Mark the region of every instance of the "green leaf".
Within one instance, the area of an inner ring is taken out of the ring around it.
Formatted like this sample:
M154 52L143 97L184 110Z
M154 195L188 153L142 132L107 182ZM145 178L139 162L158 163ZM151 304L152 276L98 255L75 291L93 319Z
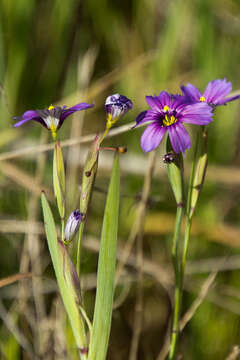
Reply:
M171 163L167 165L168 176L177 204L179 205L183 205L184 199L184 193L183 172L183 161L182 154L177 154L173 152L170 142L169 138L168 137L167 144L167 150L168 154L169 152L173 153L174 157L174 161Z
M109 338L111 325L113 301L116 258L117 234L118 228L119 206L120 179L119 160L119 156L117 153L115 156L112 173L106 203L103 222L99 258L98 264L97 289L94 313L93 326L89 349L89 355L88 360L105 360L107 352Z
M203 186L208 163L207 144L207 128L204 127L199 131L196 145L197 147L193 165L193 180L191 192L190 196L191 196L190 208L188 210L190 218L191 217L192 217L196 207L198 200L199 196Z
M79 350L84 350L87 346L87 342L84 325L83 321L80 314L79 306L79 302L76 295L76 287L74 284L76 273L73 269L73 265L67 253L63 244L60 245L58 239L55 225L51 210L44 193L42 193L41 199L42 203L44 222L48 245L59 288L66 311L68 315L75 339L76 344ZM87 359L86 355L82 354L80 359Z

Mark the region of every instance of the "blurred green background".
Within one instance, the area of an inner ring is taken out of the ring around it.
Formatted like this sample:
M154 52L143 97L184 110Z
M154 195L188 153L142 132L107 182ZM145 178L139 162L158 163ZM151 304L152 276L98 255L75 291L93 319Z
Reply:
M2 279L14 274L32 272L36 277L20 280L0 288L0 358L5 359L76 359L73 341L56 288L45 239L42 231L39 195L42 188L46 189L51 200L51 153L30 150L51 140L47 132L35 123L29 123L19 129L14 129L12 116L20 115L28 109L43 108L51 104L72 105L85 100L96 103L94 108L68 119L61 128L60 139L64 140L103 131L105 122L104 102L107 95L118 92L127 96L134 102L134 108L118 125L134 121L138 113L146 108L145 95L157 94L163 90L178 92L180 84L191 82L203 90L209 80L225 77L232 82L234 91L240 92L240 2L236 0L167 0L163 1L143 0L114 1L104 0L35 0L0 0L0 105L1 123L0 185L1 189L0 212L1 249L0 254L0 275ZM240 122L239 115L240 105L238 101L218 109L209 132L209 166L205 185L195 219L189 253L189 264L184 296L183 311L187 310L196 297L203 281L211 271L219 270L215 284L180 338L180 351L185 359L225 359L240 341L240 253L240 203ZM153 274L144 270L143 291L143 322L137 359L148 360L157 359L167 330L171 309L168 291L172 291L172 282L166 289L160 282L162 265L172 275L170 251L175 209L174 200L166 176L166 170L161 159L165 151L163 143L159 151L146 219L144 239L144 256L153 265L160 265ZM107 140L108 145L127 145L128 153L122 156L122 190L119 247L124 248L134 218L147 162L147 155L142 153L139 143L142 129L137 129ZM100 233L105 196L112 160L111 153L102 153L100 167L87 224L83 265L85 287L90 289L84 297L91 318L94 300L95 273L97 261L96 249ZM134 262L127 265L121 283L117 290L109 352L109 359L117 360L129 358L133 328L133 318L137 289L137 270ZM68 213L78 205L81 168L88 145L64 148L68 178ZM192 154L190 149L185 159L189 165ZM194 138L193 128L189 126L189 130ZM21 151L31 148L25 155Z

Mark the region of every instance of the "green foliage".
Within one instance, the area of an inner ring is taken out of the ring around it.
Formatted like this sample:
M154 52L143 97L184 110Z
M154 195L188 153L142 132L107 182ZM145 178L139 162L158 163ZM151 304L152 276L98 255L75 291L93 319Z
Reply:
M76 295L76 290L73 283L72 278L72 265L66 251L62 243L59 247L55 225L51 210L48 203L44 193L43 193L41 198L44 218L44 222L47 240L49 249L57 280L59 288L63 301L66 310L70 321L75 338L76 344L79 349L85 348L87 344L83 321L80 314L79 307L80 303L78 298ZM75 273L75 277L77 276Z
M179 84L192 82L202 90L210 79L225 77L233 83L233 89L239 92L239 32L240 2L236 0L149 1L143 0L105 1L55 0L1 0L0 5L0 69L1 157L5 153L39 145L40 125L31 122L18 129L13 129L12 116L19 115L28 109L44 108L52 103L71 105L88 99L96 104L90 116L86 111L83 134L101 132L105 125L104 98L111 93L122 92L134 101L134 109L123 122L133 121L138 113L147 108L144 97L164 90L179 91ZM239 101L217 109L214 120L209 129L209 167L195 216L196 220L190 246L190 260L201 260L239 253L238 231L240 222L239 199ZM29 228L26 222L31 211L28 200L38 195L29 184L18 183L21 178L14 169L8 173L0 161L0 176L1 198L0 204L1 230L1 278L20 271L21 254L32 251L27 241ZM239 343L239 316L233 315L234 309L225 305L226 297L224 291L216 298L216 304L205 302L195 316L181 339L181 349L185 359L208 360L226 358L233 344ZM151 228L144 236L144 256L155 262L169 266L169 241L171 230L167 223L172 219L175 202L166 180L167 176L161 157L166 151L162 145L157 163L157 175L154 180L154 190L151 194L148 216L155 215ZM130 166L126 167L123 159L123 178L122 199L125 215L121 220L121 231L122 245L126 241L132 216L141 191L143 170L142 162L138 167L135 155L145 159L140 149L139 140L143 129L138 129L105 141L109 146L127 144ZM159 300L159 307L153 312L145 306L141 354L143 358L157 358L167 325L157 322L157 312L169 307L169 300L165 292L152 295L144 283L144 297ZM117 339L111 349L111 359L115 360L125 348L127 358L132 332L132 313L136 294L134 286L117 313L121 321L114 321L114 335ZM31 179L30 183L52 188L52 153L48 153L42 181L35 174L35 165L40 153L12 158L10 164L24 171ZM108 167L101 163L96 186L102 190L90 208L85 230L88 235L97 236L101 225ZM79 77L87 76L90 64L83 69L79 64L87 50L95 45L98 50L97 60L91 71L89 88L85 91L77 85ZM0 292L10 316L18 313L16 302L17 288L2 288ZM91 276L96 266L97 255L90 250L88 266L83 267L87 250L83 249L82 274ZM11 340L8 347L7 358L17 360L27 356L22 349L10 348ZM25 318L17 324L20 330L33 344L34 340ZM227 272L225 278L217 281L237 290L237 280ZM43 297L48 309L48 315L54 313L52 303L55 293L44 293ZM59 138L68 139L72 120L68 119L59 132ZM41 259L44 265L48 262L48 250L42 246L44 240L39 231L41 251ZM1 346L10 335L6 324L1 322ZM28 303L31 314L35 314L34 302L30 289ZM184 309L195 298L185 292ZM191 150L186 152L186 161L192 157ZM228 232L222 232L220 225L227 225ZM78 207L78 197L70 206ZM77 163L83 159L83 146ZM78 184L82 173L78 166ZM188 165L184 176L189 180ZM231 238L236 238L234 251ZM44 269L43 278L48 278L48 273ZM57 209L51 206L58 219ZM41 220L36 214L36 225ZM195 274L188 276L194 282ZM88 245L86 237L83 241L84 246ZM88 291L89 297L93 298L93 292ZM161 287L153 279L156 288ZM75 121L82 121L78 115ZM187 125L188 131L194 128ZM5 220L10 222L8 229ZM69 346L74 347L73 340Z
M89 360L105 360L106 358L108 344L111 325L114 290L115 269L116 259L117 240L118 226L119 206L120 180L119 163L119 156L117 153L115 156L112 173L108 191L102 228L101 240L98 264L97 285L97 289L94 313L93 324L89 349Z

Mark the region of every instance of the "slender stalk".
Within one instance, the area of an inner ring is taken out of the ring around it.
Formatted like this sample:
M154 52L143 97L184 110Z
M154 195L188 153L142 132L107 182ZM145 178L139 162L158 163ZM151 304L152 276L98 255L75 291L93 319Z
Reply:
M183 248L182 260L181 269L181 287L183 287L184 275L187 256L189 244L190 235L192 222L192 216L193 214L191 210L191 201L192 197L193 185L196 167L196 164L198 149L200 137L199 132L197 134L197 138L195 144L194 154L191 173L188 190L187 200L186 215L186 221L184 237Z
M79 279L80 279L81 265L81 251L82 241L84 226L84 221L80 223L79 230L79 235L77 249L77 261L76 268Z
M104 139L107 135L109 131L109 128L106 127L104 132L101 136L99 143L100 145L102 143Z
M174 311L172 329L171 335L171 339L169 355L169 360L173 360L175 358L177 346L178 337L179 329L179 321L181 305L181 276L179 262L178 252L179 240L180 237L182 220L183 220L184 210L183 206L179 206L177 207L175 227L173 239L172 252L172 259L174 267L175 277L175 281L174 304Z
M65 233L64 235L65 225L64 218L61 218L61 239L64 244L65 240L64 242Z
M190 235L192 223L192 217L189 217L187 216L185 228L184 239L183 251L181 269L181 287L183 287L184 276L186 263L188 250L189 244Z
M186 213L186 223L184 236L183 251L180 264L179 265L180 256L178 260L178 241L179 235L178 231L180 231L179 222L181 227L181 216L177 211L175 231L173 242L173 246L172 253L173 261L175 268L175 274L176 284L174 300L175 307L174 308L174 315L173 322L169 355L169 360L173 360L176 355L179 327L179 319L181 310L183 287L184 275L189 243L192 222L192 218L194 210L191 206L193 187L196 170L200 134L198 133L195 145L193 161L192 165L192 169L189 183L187 200Z

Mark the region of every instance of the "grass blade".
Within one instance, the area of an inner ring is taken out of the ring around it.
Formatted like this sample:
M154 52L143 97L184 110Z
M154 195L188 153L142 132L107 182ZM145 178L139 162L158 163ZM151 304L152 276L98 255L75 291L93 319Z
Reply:
M116 263L116 256L117 234L118 227L119 205L120 178L119 161L119 156L117 153L115 156L112 173L107 198L104 215L101 238L98 266L97 285L97 289L92 332L89 350L89 360L105 360L107 351L111 325L114 290L115 267Z
M75 339L77 347L79 350L82 360L87 358L86 354L87 342L84 325L83 321L80 314L78 301L76 298L75 288L71 281L70 282L71 274L68 273L71 272L73 264L70 261L63 245L59 245L56 229L52 213L44 193L43 192L41 197L44 219L45 228L49 250L54 268L59 288L65 308L67 312L71 325Z

